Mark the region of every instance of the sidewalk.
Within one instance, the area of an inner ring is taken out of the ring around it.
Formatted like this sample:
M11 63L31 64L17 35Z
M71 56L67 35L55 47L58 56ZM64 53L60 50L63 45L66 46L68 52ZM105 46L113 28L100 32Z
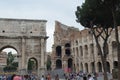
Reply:
M64 79L58 79L61 80L66 80ZM54 80L56 79L51 79Z

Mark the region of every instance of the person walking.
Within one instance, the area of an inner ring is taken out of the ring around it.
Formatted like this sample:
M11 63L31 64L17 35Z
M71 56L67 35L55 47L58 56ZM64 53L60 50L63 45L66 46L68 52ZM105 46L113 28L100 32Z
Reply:
M47 80L51 80L51 77L49 73L48 74L46 78Z
M43 74L40 80L45 80L44 76Z
M88 80L94 80L92 76L89 74L88 76Z
M56 73L55 80L59 80L59 75L57 74Z

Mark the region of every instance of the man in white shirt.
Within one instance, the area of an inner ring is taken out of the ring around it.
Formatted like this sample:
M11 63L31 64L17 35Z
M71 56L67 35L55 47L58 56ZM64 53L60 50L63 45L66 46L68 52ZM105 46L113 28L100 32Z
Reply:
M89 74L88 76L88 80L94 80L92 76Z
M41 80L45 80L44 77L44 76L43 74Z

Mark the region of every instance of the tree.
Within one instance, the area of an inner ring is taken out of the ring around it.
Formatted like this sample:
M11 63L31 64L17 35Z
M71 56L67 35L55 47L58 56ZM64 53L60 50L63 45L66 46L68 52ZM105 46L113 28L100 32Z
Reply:
M31 71L32 70L32 66L34 62L32 61L30 60L32 59L29 59L28 64L28 70Z
M107 44L108 39L111 34L112 31L114 27L114 19L117 21L118 21L118 18L115 18L113 16L113 11L112 13L113 8L110 6L110 3L113 3L109 1L116 1L115 3L119 0L85 0L85 4L84 2L81 7L79 5L77 8L76 14L77 20L76 20L77 22L82 24L84 27L89 28L93 35L95 39L97 46L98 49L101 56L102 64L103 64L104 74L104 80L108 80L107 75L106 62L106 58L108 53L107 49L108 45L107 47L108 42ZM98 40L100 37L103 41L103 43L101 46ZM120 17L119 15L115 15L119 17Z
M112 12L113 22L115 30L115 36L117 45L117 49L118 61L118 80L120 80L120 52L119 54L120 50L120 44L119 37L118 26L120 26L120 19L119 21L120 17L120 0L111 0L107 1L109 0L104 0L104 3L110 6Z
M7 66L6 66L2 69L5 71L16 71L18 66L18 62L14 62L15 57L11 54L13 53L11 52L8 53L7 62Z
M51 58L48 54L46 65L47 70L51 70Z
M12 52L8 52L7 62L7 66L8 64L9 66L12 65L13 62L15 57L12 55Z

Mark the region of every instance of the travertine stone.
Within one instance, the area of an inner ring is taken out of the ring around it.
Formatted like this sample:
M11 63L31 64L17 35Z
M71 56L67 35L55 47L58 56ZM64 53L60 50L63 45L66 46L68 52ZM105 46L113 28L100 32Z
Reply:
M44 20L38 20L22 19L14 19L0 18L0 49L2 50L4 48L13 48L18 52L19 58L19 69L17 70L27 70L28 64L27 66L28 62L28 61L30 58L34 58L36 60L37 64L37 70L40 70L40 68L44 69L45 70L44 58L46 53L46 41L48 37L47 38L46 31L46 22L48 21ZM39 72L41 71L37 71Z

